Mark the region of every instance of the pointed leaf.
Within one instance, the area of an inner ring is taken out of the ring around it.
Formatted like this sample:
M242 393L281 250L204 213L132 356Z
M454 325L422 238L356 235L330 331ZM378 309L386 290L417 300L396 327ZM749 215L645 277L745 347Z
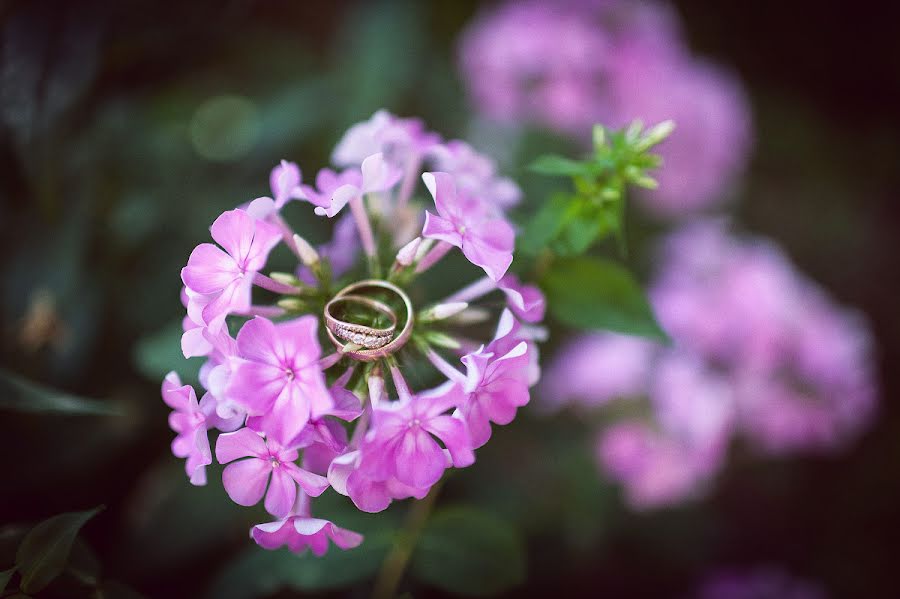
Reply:
M541 174L551 176L573 176L588 175L593 172L592 166L588 164L557 155L544 155L539 157L528 166L529 170Z
M45 413L97 415L121 415L121 410L111 402L80 397L39 385L11 372L0 370L0 409L33 413Z
M555 261L540 282L547 296L548 305L554 316L562 322L581 329L595 329L615 331L621 333L649 337L667 341L668 337L657 322L650 305L639 285L628 271L614 262L593 257L580 257Z
M48 519L35 526L25 537L16 554L16 565L22 576L21 589L28 593L38 592L44 588L64 570L67 564L74 541L79 531L86 522L102 510L102 506L86 511L61 514Z

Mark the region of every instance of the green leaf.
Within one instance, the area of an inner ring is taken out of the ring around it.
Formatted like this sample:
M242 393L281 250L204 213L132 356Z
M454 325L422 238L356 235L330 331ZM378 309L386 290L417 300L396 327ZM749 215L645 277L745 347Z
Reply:
M419 540L412 558L411 571L416 578L443 590L459 594L485 596L508 590L524 581L526 560L522 541L514 527L504 520L485 512L470 508L454 507L437 512L428 522Z
M194 358L189 360L184 358L181 348L182 327L181 321L171 323L162 329L139 340L134 349L134 362L139 371L148 378L154 381L161 381L170 371L176 371L187 384L197 380L202 360Z
M25 537L16 554L16 566L22 576L21 589L27 593L37 592L43 589L65 569L76 536L85 523L103 509L102 506L86 511L61 514L48 519L35 526Z
M570 194L558 193L545 202L535 216L526 226L524 231L518 240L518 249L529 255L537 255L555 239L565 224L569 213L569 207L575 199Z
M626 334L649 337L667 341L668 337L657 322L651 307L639 285L628 271L614 262L592 257L580 257L554 261L540 283L547 295L549 308L555 317L562 322L578 328L608 330Z
M529 170L541 174L551 176L575 176L588 175L593 173L593 168L588 164L557 155L544 155L539 157L528 166Z
M84 398L66 393L36 384L11 372L0 370L0 409L31 413L77 415L122 415L120 408L111 402Z
M562 256L571 256L583 254L599 236L601 232L597 215L581 213L569 219L560 232L559 237L552 246L555 252Z
M8 584L17 568L13 567L1 572L0 573L0 593L4 592Z

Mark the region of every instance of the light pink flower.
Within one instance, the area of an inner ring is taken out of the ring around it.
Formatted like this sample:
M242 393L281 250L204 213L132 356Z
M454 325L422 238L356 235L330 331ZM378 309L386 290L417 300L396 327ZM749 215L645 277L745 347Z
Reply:
M542 321L545 315L546 303L544 295L536 285L523 285L518 277L512 273L508 273L497 283L500 290L507 296L507 305L517 317L526 322L533 323Z
M651 509L680 502L698 496L709 478L719 466L724 452L723 448L693 447L657 430L644 422L625 420L616 423L600 432L596 450L598 460L609 476L623 484L627 502L636 509Z
M419 488L404 484L394 477L390 477L385 480L377 480L372 478L364 471L359 468L362 457L360 450L353 450L332 459L328 471L328 480L334 490L340 494L349 497L357 508L364 512L375 513L382 511L388 507L393 500L411 498L422 499L429 493L430 486ZM448 468L451 464L450 457L445 454L445 463Z
M285 517L290 511L297 497L297 485L310 496L318 496L329 486L326 478L297 467L298 450L285 448L272 439L265 440L256 432L248 428L242 428L234 432L220 434L216 444L216 459L223 464L228 464L223 471L223 485L230 498L240 505L247 506L256 505L265 494L265 507L268 512L278 517Z
M282 444L290 444L306 425L310 418L327 413L334 406L318 362L321 352L316 332L318 322L315 316L307 315L296 319L276 324L262 317L258 317L246 323L237 335L237 350L241 360L235 365L226 394L229 398L245 407L251 418L248 424L262 431Z
M361 176L355 181L345 183L332 190L326 204L316 206L315 211L316 215L332 217L339 213L348 202L367 193L384 191L394 186L402 176L402 172L385 161L381 152L370 156L363 160L361 167ZM324 196L320 189L320 201Z
M378 481L383 481L395 478L402 484L419 489L429 487L439 480L447 466L447 461L442 448L435 439L439 439L450 453L453 464L457 467L465 467L474 462L470 437L463 421L446 413L460 405L463 398L460 390L455 386L438 395L432 396L424 395L414 396L394 402L382 402L373 410L372 428L361 445L362 460L359 467L368 478Z
M323 556L328 550L329 540L341 549L346 550L359 546L363 540L363 536L358 533L339 527L327 520L307 516L291 515L281 520L257 525L251 530L251 536L257 544L266 549L273 550L286 545L293 553L301 553L309 548L315 556Z
M647 392L652 360L657 348L654 343L640 338L610 333L591 333L574 337L565 342L545 369L540 396L547 404L558 405L576 403L585 407L597 407L617 398L638 397Z
M498 175L495 162L489 157L476 151L466 142L459 140L453 140L434 146L429 153L430 161L434 171L446 172L452 175L460 191L481 200L499 214L519 203L521 199L521 190L512 180Z
M228 313L246 311L251 306L251 292L254 275L264 267L269 253L282 237L280 231L268 223L257 220L243 210L234 210L222 213L211 226L212 237L224 250L210 243L201 244L193 250L186 266L181 273L183 282L191 291L211 297L202 310L202 319L213 333L222 327Z
M426 211L426 219L422 234L426 238L436 239L460 248L468 260L474 264L483 268L490 278L496 281L501 279L511 264L515 233L509 223L502 219L491 216L479 202L473 198L458 193L452 177L446 173L424 173L422 177L434 200L439 216Z
M206 484L205 466L211 464L211 452L207 432L207 419L214 411L215 401L208 395L199 405L194 390L190 385L183 385L176 373L170 372L165 378L162 384L162 399L173 410L169 417L170 428L178 434L170 446L175 457L186 458L185 470L192 484L200 486Z
M502 337L473 353L468 354L461 359L466 367L466 377L463 387L465 398L458 409L467 426L475 449L483 446L491 436L491 422L501 425L509 424L515 418L516 410L529 402L529 370L528 344L517 337L515 330L510 330ZM509 349L511 343L516 344Z
M295 163L283 160L270 173L270 186L273 197L258 197L247 205L246 210L253 217L262 220L269 218L278 213L288 201L305 199L305 195L301 184L302 176L300 169Z
M406 170L434 145L440 141L439 136L426 130L421 120L412 118L401 119L384 110L379 110L368 120L353 125L345 134L335 148L332 157L332 162L339 166L361 165L365 159L377 153L382 153L388 162L399 169Z

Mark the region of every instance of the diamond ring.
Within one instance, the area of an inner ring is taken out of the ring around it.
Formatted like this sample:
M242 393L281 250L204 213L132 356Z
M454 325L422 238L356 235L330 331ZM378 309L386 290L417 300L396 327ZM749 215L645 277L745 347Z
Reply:
M404 291L390 282L378 279L370 279L354 283L339 291L324 307L324 318L326 331L331 341L340 352L355 359L366 362L375 361L394 353L404 346L411 336L414 318L412 302ZM347 311L339 312L340 304L364 306L381 315L387 316L390 323L387 327L380 328L347 321ZM371 288L382 289L390 292L402 302L405 314L399 315L387 303L361 294L360 291ZM402 329L397 333L395 328L402 323ZM354 344L359 347L347 346Z

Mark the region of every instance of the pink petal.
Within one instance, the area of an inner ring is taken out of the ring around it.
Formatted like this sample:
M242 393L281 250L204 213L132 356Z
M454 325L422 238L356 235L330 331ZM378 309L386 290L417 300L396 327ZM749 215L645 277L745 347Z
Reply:
M468 231L463 239L462 250L467 259L474 264L482 267L491 279L498 281L503 277L512 262L512 255L515 235L510 225L503 220L497 219L480 224L477 230Z
M442 441L452 457L454 466L459 468L471 465L475 460L469 433L464 422L460 419L449 416L438 416L427 421L424 426L425 429L436 436Z
M317 335L318 319L310 314L292 320L280 323L275 327L277 331L277 341L276 346L280 355L278 357L280 363L295 369L301 369L317 361L321 354L321 349Z
M335 545L344 550L354 548L360 545L364 539L363 535L337 526L329 522L328 527L328 533Z
M271 514L277 517L285 517L290 511L296 498L297 488L296 484L285 468L288 464L280 464L279 466L270 468L271 472L271 480L265 498L265 508Z
M235 259L211 243L203 243L194 248L189 258L187 265L181 272L182 281L188 288L197 293L204 294L211 294L219 292L235 279L240 273L240 269Z
M292 463L283 464L285 472L301 487L306 494L312 497L317 497L323 493L329 486L329 482L326 478L303 469Z
M226 396L247 409L249 415L260 415L268 412L287 386L287 380L282 369L271 365L256 362L240 361L236 365L229 381Z
M446 461L440 447L429 434L420 428L414 427L402 437L395 454L397 479L401 482L419 488L431 486L439 480L445 469Z
M456 197L456 186L452 176L444 172L427 172L422 175L423 181L434 199L434 202L439 214L443 217L447 218L450 212L448 203L455 201Z
M272 469L268 461L256 458L251 458L231 463L224 468L222 476L223 485L230 498L239 505L250 506L257 504L263 496Z
M255 219L253 240L246 254L242 254L240 257L236 256L240 265L248 272L257 272L265 266L268 256L271 251L282 239L282 233L279 228L265 221Z
M280 444L286 446L290 445L301 432L308 422L310 417L310 405L307 397L302 393L299 385L294 381L284 387L269 411L259 416L259 425L266 434Z
M275 325L266 318L258 316L244 324L236 338L239 355L243 358L257 362L278 366L283 364L283 353L278 343L279 337L276 333Z
M219 434L216 444L216 459L222 465L244 457L256 457L261 459L268 455L268 449L264 440L259 434L248 428L242 428L234 432Z
M182 336L181 341L181 346L184 357L187 358L209 355L213 350L213 346L204 335L205 331L205 327L197 327L185 331Z
M225 249L227 253L238 262L249 253L255 230L255 219L242 210L237 209L225 212L216 219L210 228L213 239Z
M291 518L257 525L251 529L251 536L257 544L266 549L273 550L285 545L289 543L294 534Z
M463 243L463 239L452 222L441 217L426 211L425 223L422 232L422 236L426 238L441 240L451 244L457 247L461 247Z
M349 185L343 185L335 190L332 194L330 204L326 207L315 207L315 213L320 216L328 216L328 218L332 218L339 213L348 202L361 194L361 190L357 186L348 184Z

